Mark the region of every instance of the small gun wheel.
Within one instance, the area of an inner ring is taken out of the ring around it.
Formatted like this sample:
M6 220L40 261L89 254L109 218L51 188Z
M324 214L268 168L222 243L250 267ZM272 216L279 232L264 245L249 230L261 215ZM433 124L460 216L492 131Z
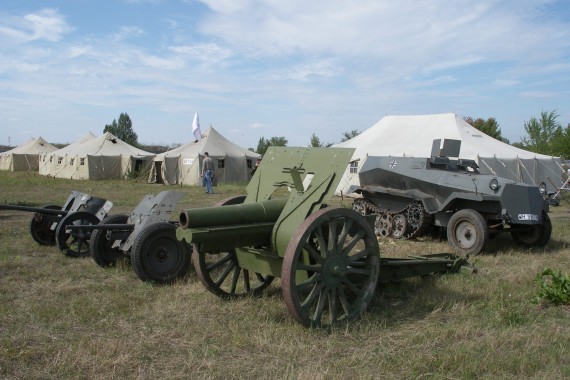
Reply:
M107 230L103 230L97 229L92 232L89 244L90 246L91 255L97 264L102 267L106 267L115 266L118 261L126 257L125 253L117 247L113 248L114 241L107 239ZM100 224L126 224L128 220L128 215L111 215L103 219Z
M91 229L69 229L68 227L72 225L80 226L81 225L89 226L98 224L101 221L94 215L87 212L76 212L67 215L61 220L56 229L56 242L59 249L64 252L66 256L73 257L85 257L90 255L89 241L91 236Z
M168 284L184 277L187 273L189 268L191 256L189 245L176 239L176 225L165 222L161 222L148 225L135 237L131 251L131 263L134 270L137 275L141 280L155 282L161 284Z
M57 217L50 215L39 213L34 213L34 216L31 218L29 227L31 235L34 241L41 245L51 246L56 244L56 235L55 231L51 227L53 222L57 221ZM42 207L51 210L61 210L61 207L56 205L50 205Z

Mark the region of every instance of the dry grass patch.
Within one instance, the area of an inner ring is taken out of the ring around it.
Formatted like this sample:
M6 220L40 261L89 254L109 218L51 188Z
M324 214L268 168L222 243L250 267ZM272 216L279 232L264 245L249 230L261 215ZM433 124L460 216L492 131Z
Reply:
M261 298L225 302L206 292L192 270L184 280L169 286L157 286L140 281L126 262L114 268L102 269L90 259L69 259L52 247L40 247L33 242L28 231L29 213L0 211L0 377L10 379L125 378L139 379L234 378L381 378L398 379L423 378L570 378L570 310L568 306L544 307L531 302L537 291L534 277L546 267L568 272L570 267L569 206L552 208L553 239L545 249L533 251L516 246L508 236L500 236L491 242L488 252L470 260L480 269L477 275L447 275L380 284L369 310L362 319L344 327L330 330L312 330L301 327L288 315L277 280ZM115 203L112 213L130 212L146 194L155 194L163 190L179 190L188 193L178 209L210 205L230 195L244 194L244 186L220 187L213 196L206 196L200 188L159 186L133 181L72 181L49 179L30 174L0 172L0 203L25 202L30 205L62 204L73 189L108 198ZM382 255L397 255L450 252L446 242L434 237L415 241L381 241ZM335 204L349 204L347 200L334 199Z

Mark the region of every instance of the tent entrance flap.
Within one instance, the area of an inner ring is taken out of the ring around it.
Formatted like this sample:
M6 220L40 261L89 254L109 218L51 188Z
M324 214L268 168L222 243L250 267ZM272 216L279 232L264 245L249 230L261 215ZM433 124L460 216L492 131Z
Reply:
M155 170L155 174L156 178L155 183L159 184L163 184L162 171L162 161L156 161L154 162Z

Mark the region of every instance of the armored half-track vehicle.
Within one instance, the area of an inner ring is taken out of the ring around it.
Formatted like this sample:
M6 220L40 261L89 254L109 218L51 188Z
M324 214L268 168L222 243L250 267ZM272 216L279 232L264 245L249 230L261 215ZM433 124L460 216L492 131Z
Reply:
M368 157L359 172L360 186L350 190L363 196L353 203L353 208L363 214L376 214L375 231L378 236L398 238L412 238L424 234L431 225L446 228L449 245L461 254L476 255L484 249L490 237L500 232L510 232L514 240L527 246L544 246L550 239L552 227L548 214L549 206L538 187L486 174L481 174L475 161L458 158L461 141L445 139L442 149L440 140L434 140L431 157L426 158L404 157Z

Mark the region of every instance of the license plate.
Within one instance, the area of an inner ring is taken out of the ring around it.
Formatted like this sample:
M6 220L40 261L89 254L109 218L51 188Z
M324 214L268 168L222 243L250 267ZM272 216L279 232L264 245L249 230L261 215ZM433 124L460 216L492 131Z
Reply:
M534 214L518 214L518 220L521 221L527 221L531 220L534 221L538 221L539 219L538 215Z

